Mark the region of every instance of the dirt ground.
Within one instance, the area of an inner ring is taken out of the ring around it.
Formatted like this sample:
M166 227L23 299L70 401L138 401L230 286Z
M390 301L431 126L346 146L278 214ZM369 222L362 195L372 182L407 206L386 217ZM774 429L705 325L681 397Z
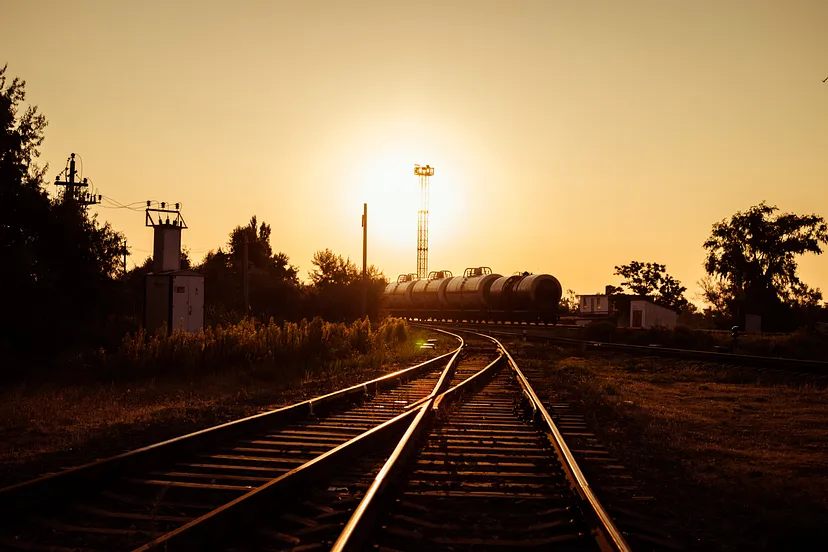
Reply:
M680 528L678 539L690 550L825 550L821 535L828 518L828 379L786 375L700 362L608 354L580 353L551 346L521 344L518 360L543 369L544 378L558 388L559 399L578 404L587 415L589 424L606 446L632 470L637 481L649 488Z
M45 474L113 455L212 426L311 398L401 369L443 352L425 351L413 357L388 362L378 367L371 366L329 369L295 382L275 381L271 378L263 379L241 371L221 376L208 376L189 381L155 380L127 383L67 385L19 385L0 392L0 488Z

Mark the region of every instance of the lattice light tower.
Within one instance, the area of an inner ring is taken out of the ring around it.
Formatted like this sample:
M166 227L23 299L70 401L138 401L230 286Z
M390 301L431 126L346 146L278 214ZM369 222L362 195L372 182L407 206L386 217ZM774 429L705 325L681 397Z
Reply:
M428 271L428 224L429 202L429 190L430 178L434 173L434 168L427 165L425 166L415 165L414 173L419 177L421 196L421 204L418 213L418 234L417 257L417 277L420 279L426 279Z

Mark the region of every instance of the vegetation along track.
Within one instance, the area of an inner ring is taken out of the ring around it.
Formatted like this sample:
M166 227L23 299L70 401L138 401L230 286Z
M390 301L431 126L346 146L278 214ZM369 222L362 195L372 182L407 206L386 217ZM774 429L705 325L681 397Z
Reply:
M503 354L478 372L422 406L388 461L384 464L333 547L333 551L375 549L390 551L423 550L521 550L526 549L629 550L627 543L593 493L556 425L513 359L496 339L486 338L497 344Z
M331 468L334 462L341 465L393 433L416 407L449 383L449 372L461 348L405 370L285 408L247 418L13 486L0 489L0 509L5 523L0 532L0 549L67 551L157 549L201 549L209 544L210 548L239 526L254 519L262 504L282 498Z
M0 501L7 524L0 546L10 549L66 551L101 550L361 550L376 544L387 550L529 549L552 546L581 550L628 550L626 543L596 499L548 413L509 354L497 340L477 334L458 350L408 370L323 397L1 490Z

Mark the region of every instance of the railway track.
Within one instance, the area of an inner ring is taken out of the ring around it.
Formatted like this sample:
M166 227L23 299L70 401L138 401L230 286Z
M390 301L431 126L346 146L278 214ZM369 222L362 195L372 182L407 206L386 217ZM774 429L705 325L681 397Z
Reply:
M418 415L378 474L331 550L336 551L374 549L387 551L432 550L522 550L557 548L572 550L629 550L627 543L593 493L555 423L508 352L494 338L486 338L497 344L503 355L420 408Z
M0 545L3 549L64 551L123 550L362 550L376 546L381 550L519 550L553 545L576 550L628 550L626 542L592 492L560 433L518 366L497 340L478 334L468 338L456 351L396 374L283 409L225 425L103 461L0 490L0 507L7 524L0 532Z
M0 532L0 548L14 550L84 551L89 550L192 549L191 545L224 535L231 525L243 521L251 506L294 489L303 482L327 470L332 462L318 460L336 456L341 463L393 436L402 416L448 383L459 349L405 370L302 403L216 427L0 490L0 510L6 522Z
M294 500L274 510L266 523L256 529L253 538L247 542L229 548L235 552L254 550L329 550L348 520L358 506L394 448L395 442L389 442L384 445L368 451L354 463L328 477L321 477L306 489L300 500ZM456 385L475 375L502 357L494 343L478 336L465 337L465 347L454 366L447 387ZM412 412L411 419L407 420L407 427L417 412Z
M421 327L454 331L464 330L479 331L497 337L517 337L528 340L555 343L579 347L583 349L609 352L613 351L654 356L690 359L736 366L740 366L789 374L793 373L804 374L821 378L828 378L828 361L808 360L740 354L656 346L649 346L602 342L563 337L551 334L555 326L546 327L537 325L474 323L417 322Z

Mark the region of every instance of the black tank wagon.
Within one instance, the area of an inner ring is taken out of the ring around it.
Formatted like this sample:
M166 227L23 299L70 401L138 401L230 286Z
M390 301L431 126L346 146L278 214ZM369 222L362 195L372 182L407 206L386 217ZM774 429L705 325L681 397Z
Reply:
M415 274L401 275L396 282L389 283L383 294L382 303L384 312L389 315L410 319L452 321L530 322L548 324L557 322L557 307L562 294L561 284L555 277L548 274L517 273L511 276L495 275L489 267L475 267L465 269L463 276L454 277L450 271L433 271L424 279L417 279Z

